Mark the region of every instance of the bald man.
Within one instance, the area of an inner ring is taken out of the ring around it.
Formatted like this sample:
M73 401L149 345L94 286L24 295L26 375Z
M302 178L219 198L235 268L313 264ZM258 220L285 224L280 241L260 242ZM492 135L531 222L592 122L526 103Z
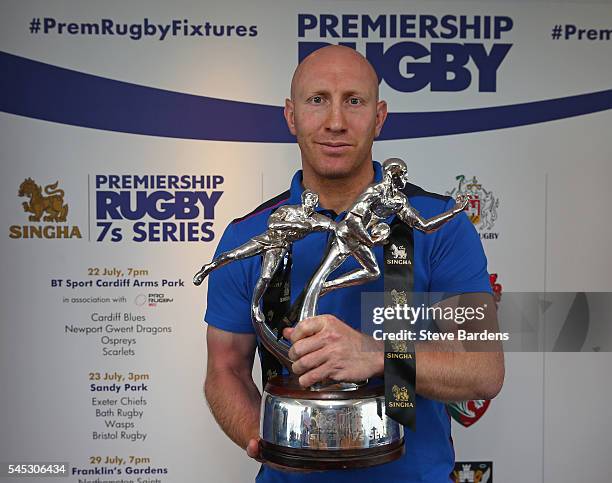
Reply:
M296 68L291 85L291 99L286 99L284 114L290 131L297 137L303 169L295 174L288 191L270 200L228 226L217 249L218 253L234 248L266 229L266 221L275 207L284 204L297 204L305 187L319 194L320 213L338 221L369 184L382 179L381 166L372 160L373 141L379 135L387 115L387 103L379 99L377 74L367 60L353 49L329 45L312 53ZM416 389L417 431L406 431L406 454L394 462L372 468L306 474L287 471L265 463L257 476L257 482L399 482L448 482L454 463L449 417L442 402L492 398L501 390L504 374L502 350L481 353L433 352L418 353ZM206 317L208 357L205 392L212 413L226 434L252 458L259 460L259 413L261 396L252 378L252 365L257 344L250 318L250 301L261 267L253 258L222 267L210 276ZM284 336L291 341L292 369L304 387L323 380L358 381L384 375L384 349L382 343L361 333L360 294L362 290L380 292L384 291L382 278L364 285L337 290L320 299L318 316L303 320L294 329L285 329ZM431 236L414 232L414 291L491 294L485 260L478 234L463 213ZM292 299L300 292L316 269L329 242L327 233L314 233L294 244L291 277ZM455 206L452 199L430 193L409 184L403 191L412 206L425 217L435 216ZM357 261L349 259L338 269L345 273L358 268ZM378 264L382 268L382 247L374 249Z

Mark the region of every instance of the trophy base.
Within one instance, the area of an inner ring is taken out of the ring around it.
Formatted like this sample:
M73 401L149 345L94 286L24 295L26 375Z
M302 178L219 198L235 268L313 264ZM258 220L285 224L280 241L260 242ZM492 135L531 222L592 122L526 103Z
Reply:
M324 385L316 390L301 388L296 377L278 376L269 380L263 392L260 427L262 457L267 461L290 468L314 470L325 470L369 467L390 462L402 456L404 452L404 435L402 425L387 416L385 412L383 383L370 381L366 384L348 384L344 383Z
M338 450L329 450L295 449L277 445L261 440L261 453L264 460L287 467L299 469L306 469L315 471L364 468L391 462L401 457L405 452L403 438L394 444L378 448Z

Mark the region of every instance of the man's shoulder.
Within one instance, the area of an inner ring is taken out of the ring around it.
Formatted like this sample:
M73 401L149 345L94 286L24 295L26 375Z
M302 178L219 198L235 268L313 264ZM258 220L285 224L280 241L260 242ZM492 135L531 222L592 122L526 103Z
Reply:
M271 213L281 206L288 202L290 194L288 190L264 202L248 213L233 220L230 224L238 238L249 238L255 235L259 234L267 228L267 222Z
M410 183L408 183L405 188L400 191L407 197L411 205L418 210L421 216L430 217L441 213L447 209L447 206L452 198L449 196L427 191L421 187Z

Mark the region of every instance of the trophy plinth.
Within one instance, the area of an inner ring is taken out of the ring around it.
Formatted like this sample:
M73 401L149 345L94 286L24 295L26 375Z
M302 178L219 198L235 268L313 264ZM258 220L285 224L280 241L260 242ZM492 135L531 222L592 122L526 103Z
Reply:
M262 397L260 435L263 459L287 467L316 470L359 468L383 464L399 458L404 452L403 426L385 415L384 384L371 382L359 387L337 388L343 386L331 386L318 390L300 388L296 376L277 376L268 380Z

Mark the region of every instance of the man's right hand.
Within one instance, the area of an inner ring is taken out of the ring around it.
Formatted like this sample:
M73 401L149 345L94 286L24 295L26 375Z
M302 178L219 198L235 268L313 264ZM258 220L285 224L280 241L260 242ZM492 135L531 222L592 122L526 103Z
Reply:
M254 438L249 440L246 448L246 452L248 456L262 463L265 463L261 458L260 443L259 445L260 438Z
M254 438L250 439L247 445L246 450L247 455L252 458L259 462L277 470L287 472L295 472L306 473L311 471L309 470L289 467L277 464L267 461L262 458L261 453L260 438Z

